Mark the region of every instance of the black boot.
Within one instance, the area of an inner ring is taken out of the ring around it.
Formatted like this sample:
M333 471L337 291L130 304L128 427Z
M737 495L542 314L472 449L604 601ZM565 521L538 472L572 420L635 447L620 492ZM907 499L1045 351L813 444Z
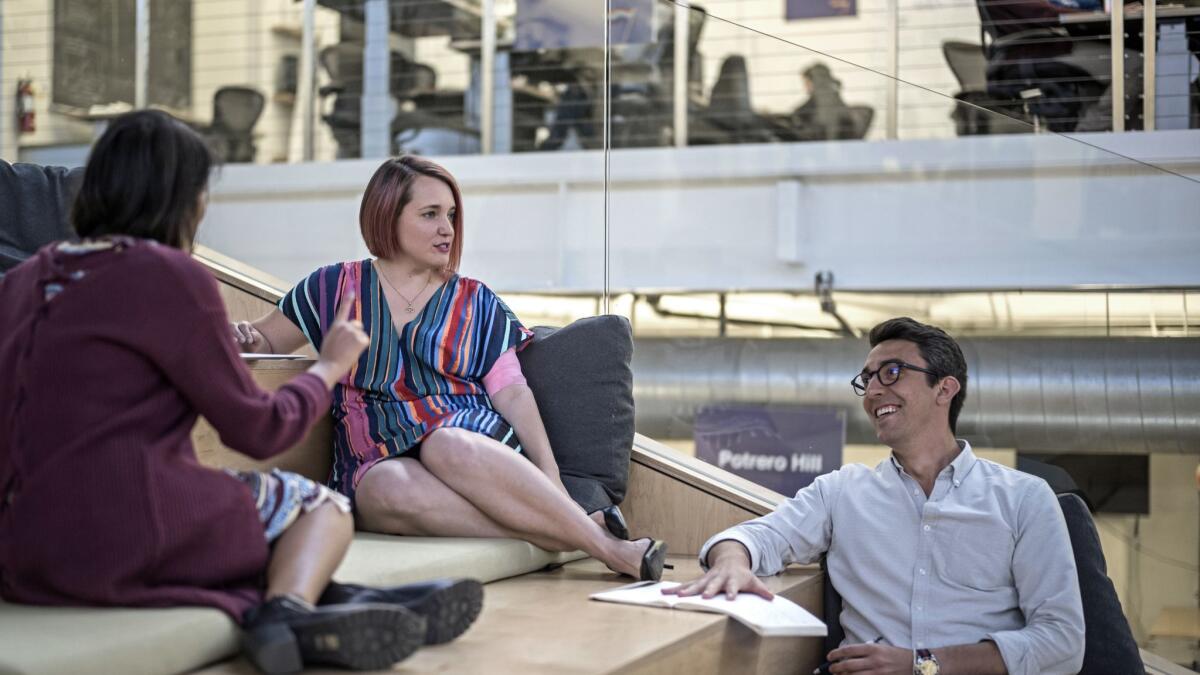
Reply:
M385 603L403 606L423 617L426 622L425 644L440 644L450 641L466 631L478 616L482 608L483 594L482 584L473 579L438 579L429 581L387 588L376 588L331 582L318 602L322 605L352 603Z
M321 664L357 670L385 669L406 658L424 643L425 621L419 615L395 605L363 604L317 607L292 596L278 596L246 612L243 623L242 648L248 659L260 670L269 675L298 672L305 666Z

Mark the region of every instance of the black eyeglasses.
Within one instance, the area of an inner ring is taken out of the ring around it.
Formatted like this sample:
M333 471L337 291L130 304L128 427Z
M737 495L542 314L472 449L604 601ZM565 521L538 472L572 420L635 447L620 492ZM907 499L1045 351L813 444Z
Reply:
M871 371L864 370L851 380L852 388L858 396L865 396L870 381L878 375L880 383L885 386L889 386L895 383L899 378L902 370L907 369L916 371L936 376L934 371L897 360L885 361L878 369Z

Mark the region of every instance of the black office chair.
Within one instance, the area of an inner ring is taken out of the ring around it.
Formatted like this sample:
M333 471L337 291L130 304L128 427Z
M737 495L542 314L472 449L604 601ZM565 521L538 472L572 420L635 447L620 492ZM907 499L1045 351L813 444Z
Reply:
M1006 96L999 101L989 95L987 75L988 63L983 45L958 41L947 41L942 44L944 58L959 83L959 92L955 94L956 105L950 116L954 120L957 136L1022 133L1030 131L1030 125L1024 121L1027 115L1021 102Z
M1070 37L1059 27L1039 27L1003 35L988 9L988 4L998 0L975 0L981 23L981 38L987 63L986 74L986 93L996 102L1006 102L1013 109L1019 108L1025 121L1044 125L1052 131L1073 131L1086 108L1097 103L1105 87L1080 68L1051 56L1038 56L1038 52L1053 52L1056 48L1069 50Z
M265 96L253 88L238 86L226 86L219 89L214 93L212 123L202 131L214 153L226 163L253 162L256 154L256 146L253 134L253 130L263 110L265 103Z
M337 146L337 159L354 158L360 156L361 140L362 61L362 46L343 43L323 47L318 54L318 61L329 78L329 83L317 89L322 102L332 97L332 103L326 104L328 111L320 117L329 127Z
M772 132L770 123L756 113L752 108L746 61L741 55L731 55L724 60L717 79L711 90L709 104L704 116L712 126L723 131L726 138L715 142L730 143L762 143L780 141L780 137Z
M1078 572L1085 626L1084 660L1079 675L1103 675L1144 673L1145 669L1137 646L1111 580L1107 575L1106 563L1096 528L1087 504L1078 493L1058 494L1058 501L1064 515ZM828 630L824 645L827 653L841 644L845 636L840 620L842 598L829 579L824 556L820 567L826 572L823 617Z

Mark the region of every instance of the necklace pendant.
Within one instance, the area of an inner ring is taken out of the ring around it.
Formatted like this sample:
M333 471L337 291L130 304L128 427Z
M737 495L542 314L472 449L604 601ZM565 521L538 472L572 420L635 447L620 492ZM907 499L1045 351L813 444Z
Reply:
M408 313L412 313L414 312L414 308L412 305L408 305L405 310Z

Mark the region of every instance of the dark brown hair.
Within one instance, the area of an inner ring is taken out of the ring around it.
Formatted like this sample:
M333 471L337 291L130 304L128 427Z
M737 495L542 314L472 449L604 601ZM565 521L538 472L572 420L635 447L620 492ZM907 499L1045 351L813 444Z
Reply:
M926 374L927 383L932 387L941 378L952 376L960 383L960 389L951 402L949 412L949 425L952 433L956 433L956 423L967 395L967 364L960 348L956 341L940 328L918 322L908 317L901 317L888 320L875 326L870 332L869 341L871 348L886 340L904 340L916 344L922 357L934 374Z
M201 137L182 123L161 111L141 110L122 115L112 120L91 151L82 182L71 211L71 222L77 234L84 238L118 234L150 239L184 250L191 249L201 215L200 200L208 185L209 174L214 162L211 152Z
M387 258L401 252L398 228L399 217L404 207L411 201L412 184L418 176L426 176L440 180L450 188L454 199L455 213L453 220L454 235L450 250L450 259L445 272L456 272L459 266L463 244L463 210L461 192L455 179L444 167L432 161L410 155L386 160L373 175L364 193L360 209L360 227L363 239L369 251L377 257Z

